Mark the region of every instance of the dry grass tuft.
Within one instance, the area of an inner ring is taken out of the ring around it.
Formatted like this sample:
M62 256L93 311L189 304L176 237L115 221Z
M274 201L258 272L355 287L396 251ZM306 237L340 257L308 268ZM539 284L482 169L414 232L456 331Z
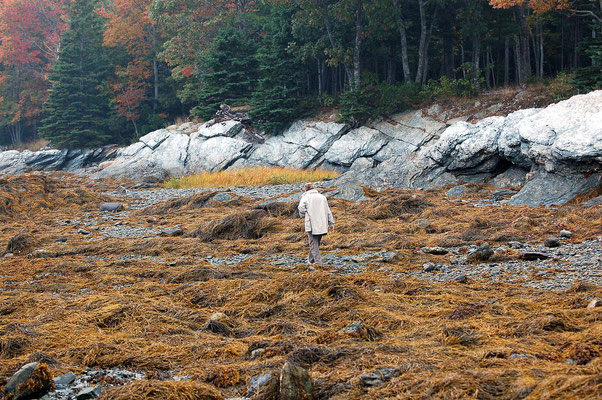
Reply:
M215 172L210 172L178 178L173 178L164 183L165 187L170 188L207 188L268 185L287 184L309 182L315 182L338 177L339 173L333 171L320 169L312 170L300 170L288 168L270 167L252 167L248 168Z
M101 396L101 400L154 400L158 399L167 400L223 400L224 398L217 390L207 385L192 381L166 381L143 380L133 382L124 386L111 388Z
M21 254L29 252L34 245L34 240L30 235L19 233L11 238L7 243L6 252L7 253Z
M209 201L217 192L208 191L200 193L187 197L179 198L159 203L145 208L137 212L140 215L164 215L171 214L185 210L193 210L205 207Z
M199 238L202 242L211 242L218 239L232 240L241 238L246 239L257 239L263 236L274 226L274 222L269 220L265 211L261 210L252 210L239 213L234 213L221 218L206 225L201 226L191 233L191 236Z

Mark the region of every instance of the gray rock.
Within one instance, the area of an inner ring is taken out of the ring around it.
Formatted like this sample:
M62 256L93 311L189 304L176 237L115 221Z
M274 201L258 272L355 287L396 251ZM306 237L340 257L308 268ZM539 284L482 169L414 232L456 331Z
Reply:
M423 264L423 272L432 272L436 270L437 270L437 265L431 262L426 262L428 263Z
M468 279L466 275L460 275L456 277L455 276L454 281L455 281L459 283L467 283L468 281Z
M361 321L358 321L351 323L339 331L342 333L359 333L360 327L362 326L362 322Z
M388 139L383 134L376 130L366 127L361 127L351 131L333 143L324 156L325 160L333 164L350 167L357 158L371 156L378 152L388 143Z
M184 233L182 228L178 226L173 226L175 227L170 227L162 229L160 233L161 236L172 236L170 237L176 236L180 236Z
M389 381L393 378L401 375L401 371L399 369L386 367L387 368L378 367L375 372L367 374L363 374L360 378L360 385L363 387L370 387L379 386Z
M490 184L496 187L501 188L509 187L510 188L518 188L524 185L526 181L526 174L529 172L517 167L510 167L505 171L499 174L489 181Z
M307 370L301 367L294 365L287 361L282 368L280 376L280 382L279 389L280 391L279 400L302 400L313 397L313 382Z
M597 308L602 306L602 300L598 299L592 299L588 304L586 308L589 309Z
M222 193L217 193L216 195L212 197L211 201L220 202L228 202L233 200L233 198L229 193L225 192L220 192Z
M39 363L37 362L33 362L24 365L12 376L4 388L4 394L15 393L17 386L24 382L26 382L32 374L34 370L38 367Z
M511 198L510 203L512 205L546 206L561 205L571 200L576 196L596 187L602 184L602 174L596 173L587 176L579 172L550 173L539 169L535 174L523 187L520 192Z
M426 254L440 255L444 255L449 253L449 250L446 249L442 247L424 247L420 249L420 251Z
M257 375L253 376L250 381L246 397L249 398L253 396L259 389L267 384L273 377L273 373L265 373L267 374Z
M554 248L555 247L559 247L560 245L561 244L559 239L555 237L549 237L547 238L546 238L544 243L546 247Z
M33 362L24 365L13 375L4 387L4 395L11 395L16 400L22 399L23 400L41 397L51 390L53 384L52 380L36 382L36 391L32 392L28 386L21 387L21 385L29 380L39 366L39 362Z
M55 385L59 386L67 386L73 383L76 379L76 375L72 372L68 372L68 373L62 375L58 377L55 377L54 380Z
M228 168L229 166L242 157L251 149L252 145L242 140L228 137L214 137L202 142L191 140L188 152L188 156L186 173L197 173L209 171L217 171Z
M101 393L101 385L85 388L78 392L75 397L76 400L83 400L94 399L100 397Z
M574 234L570 231L566 230L561 230L560 233L559 232L561 238L571 238L573 235Z
M446 196L451 197L460 197L466 194L468 188L464 185L460 185L452 188L445 193Z
M202 125L195 134L202 137L209 138L218 136L233 137L237 135L241 131L243 127L241 123L237 121L231 120L220 122L213 124L207 123Z
M344 185L333 191L326 193L326 197L348 200L348 201L357 202L366 199L364 195L364 191L362 187L354 185Z
M372 168L374 165L374 161L369 158L365 157L360 157L354 161L350 168L350 170L361 171L365 169Z
M82 235L90 235L91 233L92 232L82 229L78 229L77 233L81 234Z
M249 156L248 160L242 163L242 166L267 165L297 168L307 168L316 165L325 152L327 152L331 145L347 131L347 126L343 124L318 122L303 120L294 123L281 135L276 135L269 138L261 145L256 148Z
M121 210L123 207L122 203L118 203L112 202L110 203L105 203L100 206L100 211L113 212Z

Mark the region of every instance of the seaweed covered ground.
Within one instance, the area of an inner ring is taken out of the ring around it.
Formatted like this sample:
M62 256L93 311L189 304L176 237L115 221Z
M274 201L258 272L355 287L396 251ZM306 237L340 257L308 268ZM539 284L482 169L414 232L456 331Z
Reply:
M602 399L602 307L596 306L602 298L602 206L584 206L583 199L559 208L509 207L489 198L506 195L486 185L468 184L462 198L447 197L444 189L414 192L399 190L376 192L366 189L364 202L330 199L338 229L324 240L325 266L305 265L306 242L302 221L295 214L296 204L256 197L257 191L172 191L151 201L143 193L164 193L161 189L136 191L133 183L93 180L57 173L25 175L0 179L0 319L0 388L25 362L44 361L52 375L118 369L131 373L100 379L104 399L160 399L279 398L268 386L247 392L252 379L279 371L287 361L307 369L313 382L314 399ZM124 209L101 213L100 204L120 201Z

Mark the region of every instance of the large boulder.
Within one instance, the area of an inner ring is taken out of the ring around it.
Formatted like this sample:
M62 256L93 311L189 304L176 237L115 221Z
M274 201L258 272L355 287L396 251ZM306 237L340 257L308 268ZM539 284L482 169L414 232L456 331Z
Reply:
M253 146L243 140L227 137L213 137L205 141L201 142L197 140L192 142L188 151L187 173L197 173L207 171L219 171L228 167L237 160L244 156L247 151Z
M350 167L356 159L362 157L369 157L374 155L380 151L388 142L387 137L377 130L366 127L361 127L351 131L333 143L329 150L324 154L324 159L331 164L340 165Z
M146 182L157 182L168 176L183 176L186 172L186 162L188 154L189 136L171 131L160 130L151 133L141 138L140 142L132 145L120 152L119 156L108 166L94 175L98 177L123 177Z
M349 128L344 124L329 122L320 122L303 120L294 123L281 135L272 136L254 150L244 164L253 166L258 165L268 165L295 168L307 168L315 166L320 158L331 148L332 144L344 134Z
M38 398L43 396L54 388L53 378L46 364L36 362L32 362L24 365L12 376L4 388L4 398L11 400L24 400Z
M573 171L554 173L549 173L544 170L540 170L535 173L532 179L528 180L520 192L513 196L510 200L511 205L547 206L560 205L565 203L571 200L578 195L586 192L602 184L602 173L596 173L588 175L578 172Z

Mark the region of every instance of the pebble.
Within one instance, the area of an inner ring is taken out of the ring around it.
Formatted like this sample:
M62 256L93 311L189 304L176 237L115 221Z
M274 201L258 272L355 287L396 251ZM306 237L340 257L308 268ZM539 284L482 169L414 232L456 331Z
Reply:
M82 229L78 229L77 233L81 234L82 235L90 235L91 233L92 232Z
M554 237L550 237L546 238L544 243L546 247L552 248L559 247L560 245L560 241L558 238Z
M560 233L560 237L563 238L571 238L573 235L574 234L570 231L566 230L561 230Z
M75 395L76 400L85 400L92 399L100 397L101 393L101 389L100 385L97 386L85 388L78 392L76 396Z

